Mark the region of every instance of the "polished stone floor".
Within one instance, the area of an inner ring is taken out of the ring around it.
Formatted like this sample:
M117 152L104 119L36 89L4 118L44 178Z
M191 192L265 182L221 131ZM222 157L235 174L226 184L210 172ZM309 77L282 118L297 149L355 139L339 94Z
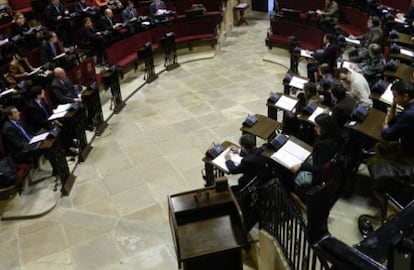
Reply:
M93 141L93 148L86 162L79 164L74 172L77 178L70 196L61 198L51 212L39 218L26 220L4 221L0 222L0 269L54 269L58 270L125 269L152 269L159 270L178 269L167 214L167 195L203 187L201 172L203 165L201 159L211 143L225 140L238 141L240 125L248 113L268 113L265 104L270 92L282 89L281 82L289 62L287 51L275 48L268 52L264 42L269 23L267 14L250 13L247 18L250 25L235 28L223 38L215 50L206 47L179 56L180 68L167 72L162 72L157 80L144 86L127 100L127 105L121 113L110 118L108 131ZM364 200L355 199L354 201L340 201L331 213L330 228L334 235L350 244L359 241L355 220L358 214L354 207L364 205ZM128 72L123 80L122 93L127 97L143 83L142 70ZM109 114L109 101L104 105L106 118ZM156 63L158 71L162 68L161 56ZM246 264L244 269L255 269ZM238 177L230 177L233 182ZM107 99L107 92L102 98Z

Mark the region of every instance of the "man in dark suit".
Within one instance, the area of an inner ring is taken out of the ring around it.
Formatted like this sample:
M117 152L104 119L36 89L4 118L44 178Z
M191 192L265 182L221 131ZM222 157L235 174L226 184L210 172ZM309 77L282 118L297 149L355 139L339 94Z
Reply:
M52 65L62 67L67 70L73 67L76 61L76 54L66 54L60 57L56 58L55 57L59 56L63 53L65 53L64 49L61 45L55 32L45 32L45 40L40 49L39 64L43 65L49 62L54 64Z
M127 26L126 26L128 30L131 34L138 32L139 28L139 24L138 23L139 21L138 14L135 8L134 9L134 5L133 1L128 1L127 6L122 12L122 18L124 23L127 23Z
M29 129L35 134L42 130L50 131L57 128L61 130L60 134L58 134L62 142L62 146L64 147L66 155L71 156L76 156L78 152L74 148L74 144L72 139L75 138L75 133L73 132L74 128L70 126L70 122L61 122L57 120L49 121L48 119L52 114L52 112L47 104L44 100L45 96L45 92L43 88L39 86L35 86L29 91L32 97L26 105L26 117Z
M229 153L225 154L226 165L228 169L230 174L237 174L241 173L243 174L238 181L240 189L246 185L261 171L266 168L266 158L261 155L262 150L256 147L256 144L254 136L250 134L245 134L240 137L239 143L242 149L232 148L231 151L235 152L239 152L243 158L240 163L241 164L236 165L231 159L231 154Z
M350 120L353 111L356 105L356 100L351 96L346 94L346 89L342 86L336 83L331 90L331 97L334 103L332 110L332 116L336 121L339 128L342 128L347 121Z
M108 34L104 36L109 40L111 44L112 43L122 38L121 34L122 24L123 23L115 22L113 17L113 13L111 9L107 8L104 12L104 16L102 16L100 21L99 22L99 30Z
M318 69L318 66L324 63L328 64L331 70L333 70L334 66L336 65L337 47L335 43L335 36L332 34L325 34L323 38L324 48L318 50L313 54L314 62L310 63L307 65L307 69L308 77L311 82L315 82L315 73Z
M2 131L3 137L8 154L12 157L15 162L32 163L37 161L38 156L32 152L24 152L28 149L30 140L31 140L32 136L23 126L20 121L20 113L16 107L12 106L7 108L6 109L6 116L7 118L3 125Z
M53 80L50 87L53 95L57 104L77 103L78 107L78 113L80 113L82 118L87 119L87 125L86 129L93 130L93 122L92 115L88 113L88 108L85 108L82 102L81 93L81 85L74 85L69 79L66 75L65 71L61 68L54 68L54 74L55 78Z
M81 87L78 85L73 85L73 84L66 75L66 73L64 69L58 67L54 69L54 74L55 78L53 80L51 84L51 90L58 104L74 103L75 102L79 103L82 101L80 93Z
M63 42L64 46L68 47L72 44L72 40L70 35L71 25L69 18L69 13L66 9L63 4L61 4L59 0L51 0L50 4L46 7L45 14L45 20L46 26L50 27L56 30L58 35Z

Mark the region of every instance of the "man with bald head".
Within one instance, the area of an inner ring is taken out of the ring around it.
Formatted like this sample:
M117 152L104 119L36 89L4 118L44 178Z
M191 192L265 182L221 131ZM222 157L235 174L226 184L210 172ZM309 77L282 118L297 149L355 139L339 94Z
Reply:
M63 104L77 102L81 102L80 90L81 90L79 85L73 85L73 84L66 75L65 70L62 68L58 67L54 69L54 78L51 84L51 90L58 104Z

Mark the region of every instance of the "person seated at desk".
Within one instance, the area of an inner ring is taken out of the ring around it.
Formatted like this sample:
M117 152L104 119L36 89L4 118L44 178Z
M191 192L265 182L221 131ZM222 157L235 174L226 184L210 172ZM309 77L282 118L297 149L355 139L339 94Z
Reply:
M339 71L339 78L347 91L347 93L351 95L356 101L358 105L362 105L368 108L372 107L373 102L370 98L371 91L368 83L364 76L356 71L352 71L346 68L341 68Z
M139 31L139 26L138 21L139 23L139 17L137 11L134 7L134 5L133 1L129 1L127 2L127 6L122 12L122 16L123 22L127 24L127 28L130 33L133 34Z
M73 67L76 61L76 54L66 54L60 57L59 56L65 53L64 49L61 45L55 32L45 32L45 40L42 45L40 49L39 64L43 65L47 63L53 63L51 67L56 66L62 67L68 70Z
M20 113L18 109L14 106L10 106L5 109L6 120L3 125L2 130L3 138L5 141L5 145L9 155L11 156L16 163L32 163L37 162L39 156L38 153L33 152L24 152L27 148L32 137L30 133L25 129L20 121Z
M59 132L59 137L62 141L62 145L65 150L65 154L68 156L76 156L78 152L72 139L75 138L75 133L74 135L73 128L68 127L67 122L65 126L58 120L49 121L48 118L53 114L46 102L44 101L45 97L45 93L44 89L40 86L34 86L30 91L31 98L26 105L25 112L28 128L34 134L39 133L41 130L50 131L56 128L62 129L60 133Z
M11 36L22 35L30 29L30 26L27 24L26 19L23 13L17 12L14 16L14 18L11 27L11 33L10 31Z
M11 61L9 64L9 76L6 77L7 81L8 82L10 87L16 87L20 82L25 81L24 86L29 86L33 83L27 79L29 79L29 73L35 70L31 65L21 50L19 50L14 53Z
M333 119L335 119L337 126L342 129L342 128L347 121L350 120L353 111L355 107L356 103L355 99L349 95L346 94L345 88L341 85L335 84L331 90L331 97L333 101L334 105L331 109Z
M369 45L375 43L382 44L383 40L383 32L381 26L381 22L379 18L374 16L375 17L369 17L367 23L368 31L364 34L360 36L356 36L350 35L349 38L356 39L360 41L360 48L354 48L352 47L348 54L350 61L355 62L359 62L364 59L368 57L368 49Z
M240 137L239 142L241 149L233 147L232 146L231 151L239 153L243 158L240 163L237 167L231 159L230 153L226 153L225 158L226 162L225 162L230 174L243 174L238 181L239 189L241 189L246 185L261 171L266 168L267 159L261 155L262 149L256 147L256 144L254 136L250 134L245 134Z
M89 115L86 108L83 106L82 101L81 90L82 90L80 85L74 85L69 79L66 75L66 73L64 69L58 67L54 69L54 78L51 84L51 91L56 103L59 104L75 103L79 105L79 112L82 116L86 117L88 123L86 128L89 130L93 130L93 122L92 115Z
M325 34L323 37L323 42L324 46L322 49L318 50L312 55L314 59L314 61L310 63L307 64L307 69L308 77L311 82L315 82L316 81L315 76L315 72L317 71L320 64L324 63L328 64L331 70L333 70L333 67L336 65L337 47L335 43L335 36L332 34Z
M316 10L316 13L318 17L319 21L319 22L327 32L333 32L333 26L338 23L339 17L339 7L335 0L325 0L325 6L323 10Z
M315 118L315 124L314 129L317 136L316 142L314 145L312 153L312 159L299 164L294 165L291 169L292 173L296 174L294 182L297 187L303 188L318 185L323 168L335 155L338 151L343 143L343 141L340 135L340 131L334 118L325 113L322 113Z
M94 6L89 5L86 0L77 0L75 3L75 10L76 12L85 16L93 17L98 19L99 18L99 14L96 7Z
M114 21L114 17L113 12L111 9L107 8L106 10L105 8L104 14L101 18L99 28L101 32L107 33L109 34L105 35L111 43L122 38L121 35L122 23Z
M374 43L368 46L368 50L369 58L358 64L351 64L351 68L360 73L362 73L367 80L371 88L381 77L382 79L384 69L386 62L382 50L381 45Z
M149 10L150 8L150 14L152 17L159 16L163 15L167 13L166 7L163 1L161 0L154 0L150 5Z
M104 55L105 41L103 33L101 32L96 31L93 25L92 20L90 17L85 17L84 20L84 24L81 31L81 43L80 43L83 48L87 48L93 50L96 55L96 56L97 62L96 60L97 65L104 65Z
M71 23L68 19L70 15L68 10L64 6L64 5L60 3L60 0L51 0L51 3L46 7L45 16L45 22L46 26L55 29L57 34L62 41L65 47L69 47L72 45L73 41L71 37Z

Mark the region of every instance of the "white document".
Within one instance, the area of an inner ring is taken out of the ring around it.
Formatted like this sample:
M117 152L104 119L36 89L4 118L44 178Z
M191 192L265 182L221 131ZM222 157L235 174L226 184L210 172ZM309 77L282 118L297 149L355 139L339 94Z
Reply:
M313 52L305 50L302 49L300 52L300 56L307 58L309 58L313 59L312 52L313 54Z
M311 152L302 147L295 143L290 140L289 139L278 151L271 155L271 158L283 166L289 169L290 169L295 165L303 163L309 156Z
M401 48L400 50L400 54L406 55L410 57L414 57L414 53L413 51Z
M241 3L237 5L236 4L236 8L247 8L248 4L246 3Z
M66 104L57 105L59 106L55 109L53 111L54 114L62 112L65 112L69 110L72 106L71 102Z
M288 111L292 111L296 104L297 104L298 100L297 100L293 98L288 97L284 95L283 94L275 104L275 106Z
M53 58L53 60L59 59L60 58L66 55L64 54L66 53L62 53L58 55Z
M6 89L8 90L4 90L4 91L0 93L0 97L6 95L15 91L17 90L13 89Z
M41 68L37 67L39 68L35 68L35 69L26 75L30 76L37 73L39 71L40 71Z
M384 92L380 97L380 100L383 101L383 102L391 105L393 102L394 98L391 88L393 84L389 84L385 91Z
M48 120L52 120L62 118L66 115L67 111L63 111L61 112L55 113L51 115L48 119Z
M352 62L347 61L343 61L342 66L343 68L347 68L349 70L353 70L351 66Z
M293 76L289 83L289 87L290 86L300 89L303 89L305 84L308 82L308 79L301 78L296 76Z
M229 173L229 171L226 165L226 162L225 157L226 153L230 152L231 159L237 167L239 165L242 159L242 158L239 153L233 153L230 149L230 147L229 147L225 150L218 156L212 161L214 165L218 167L222 170L227 173Z
M394 21L398 23L404 24L405 23L405 19L402 19L394 18Z
M49 132L45 132L45 133L40 134L33 137L32 138L29 143L30 144L31 144L45 140L49 134Z
M347 37L345 37L345 41L352 44L356 45L360 45L360 40L356 39L352 39Z
M308 120L314 123L315 122L315 118L319 115L325 111L323 108L318 106L313 113L309 116Z

